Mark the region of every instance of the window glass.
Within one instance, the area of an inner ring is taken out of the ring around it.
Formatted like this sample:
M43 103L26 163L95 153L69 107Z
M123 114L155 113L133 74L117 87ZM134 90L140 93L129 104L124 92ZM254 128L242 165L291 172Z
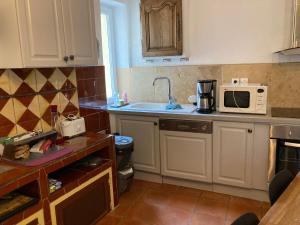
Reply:
M114 60L115 60L114 48L113 23L112 10L108 8L104 7L102 7L101 12L101 27L102 41L102 45L103 63L105 67L106 94L108 99L110 99L117 90L116 89L116 74L115 64Z

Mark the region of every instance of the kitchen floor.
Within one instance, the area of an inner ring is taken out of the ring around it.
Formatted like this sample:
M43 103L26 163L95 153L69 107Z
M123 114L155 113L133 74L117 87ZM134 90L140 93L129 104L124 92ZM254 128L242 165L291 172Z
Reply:
M254 212L260 218L266 213L269 208L268 203L216 193L194 189L164 184L159 184L137 180L134 181L129 192L122 195L120 199L120 205L113 211L106 216L99 222L95 225L230 225L233 220L243 213L248 212Z

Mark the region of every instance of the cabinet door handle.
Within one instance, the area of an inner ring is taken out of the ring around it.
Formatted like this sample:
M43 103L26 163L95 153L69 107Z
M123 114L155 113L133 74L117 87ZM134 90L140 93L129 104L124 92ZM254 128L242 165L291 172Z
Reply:
M67 63L69 59L69 57L68 56L64 56L63 60Z
M157 126L159 124L156 122L154 122L154 126Z
M248 129L248 133L251 133L249 134L253 133L253 130L252 129Z
M70 55L70 60L73 61L74 61L75 57L74 55Z

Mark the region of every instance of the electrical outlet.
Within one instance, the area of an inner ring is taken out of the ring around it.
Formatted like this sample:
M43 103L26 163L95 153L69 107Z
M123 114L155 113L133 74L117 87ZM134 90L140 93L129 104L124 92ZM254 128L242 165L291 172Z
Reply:
M247 85L248 83L248 78L240 78L240 85Z
M232 78L232 84L235 85L239 85L240 83L240 79L238 78Z

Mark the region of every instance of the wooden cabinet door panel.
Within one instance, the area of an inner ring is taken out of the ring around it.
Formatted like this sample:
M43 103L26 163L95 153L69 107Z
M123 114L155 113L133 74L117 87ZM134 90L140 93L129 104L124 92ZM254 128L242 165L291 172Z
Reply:
M74 194L60 203L56 205L55 209L56 211L56 221L57 225L85 225L94 224L98 219L102 217L109 212L110 208L110 190L108 179L109 181L109 175L104 176L93 183Z
M69 64L80 65L97 65L98 61L97 48L97 43L95 27L94 0L61 0L63 12L64 27L66 39L66 47L68 54L75 56L73 61L70 57Z
M182 55L183 44L182 39L182 0L141 0L141 12L142 34L143 56L147 57L152 56L163 56Z
M62 15L60 9L58 6L59 2L56 0L18 0L18 11L21 40L21 45L23 53L23 59L26 67L30 67L61 66L65 65L63 58L65 55L64 37L62 23Z
M199 134L182 132L166 131L160 131L160 144L161 154L162 170L162 174L168 176L181 178L186 179L202 181L208 182L212 183L212 139L210 134Z
M215 183L225 184L234 186L247 187L251 187L252 169L253 143L253 135L254 125L252 124L242 123L214 122L213 143L213 179Z
M159 141L159 132L157 124L158 124L158 120L155 118L135 117L131 117L121 116L119 119L119 131L121 135L125 135L133 137L134 141L134 152L132 153L132 157L134 164L135 169L148 172L156 173L160 173L160 164Z

